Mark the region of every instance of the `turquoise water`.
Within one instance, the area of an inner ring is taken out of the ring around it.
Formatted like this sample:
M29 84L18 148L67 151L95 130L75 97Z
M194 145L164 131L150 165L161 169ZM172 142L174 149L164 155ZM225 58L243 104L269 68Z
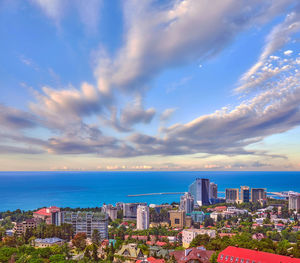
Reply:
M166 195L131 197L127 197L128 194L136 194L162 192L182 192L187 191L188 187L196 177L208 178L218 184L218 190L224 192L225 188L234 187L238 187L241 185L247 185L251 187L263 187L270 191L284 191L291 190L300 192L300 172L199 172L0 172L0 211L19 209L23 210L34 209L45 206L55 205L61 207L91 207L100 206L104 203L129 202L136 202L159 203L179 201L179 195Z

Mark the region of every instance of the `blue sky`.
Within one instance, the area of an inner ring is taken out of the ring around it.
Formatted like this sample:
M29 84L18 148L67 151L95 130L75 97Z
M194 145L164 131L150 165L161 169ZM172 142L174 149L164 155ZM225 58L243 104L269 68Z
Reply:
M299 170L300 166L300 84L300 44L300 7L296 0L281 0L251 1L229 0L212 2L207 0L130 0L126 1L82 0L3 0L0 4L0 162L2 170L229 170Z

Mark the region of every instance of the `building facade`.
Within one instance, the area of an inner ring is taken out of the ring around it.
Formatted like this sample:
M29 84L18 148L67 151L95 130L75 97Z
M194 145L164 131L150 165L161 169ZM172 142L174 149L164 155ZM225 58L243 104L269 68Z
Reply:
M33 212L33 216L34 218L42 220L46 222L46 224L55 224L55 222L53 222L53 214L60 211L60 208L55 206L50 206L52 207L43 208L37 211Z
M254 202L265 203L266 201L266 189L264 188L252 188L251 191L251 201Z
M194 200L194 202L200 206L206 205L210 205L211 204L210 199L210 179L198 178L189 186L189 193L193 196Z
M194 207L194 199L192 195L190 194L192 193L187 192L182 196L180 198L180 204L179 209L186 212L187 213L191 213L193 211Z
M238 202L239 198L239 189L237 188L227 188L225 192L225 195L226 203L234 203Z
M248 186L241 186L240 199L240 203L246 203L250 201L250 190Z
M198 235L203 235L207 234L210 238L215 238L216 236L216 232L215 230L197 229L184 229L182 232L182 243L184 248L188 248L193 239Z
M217 199L218 197L218 189L217 184L216 184L212 182L210 184L210 198L213 199Z
M289 210L294 210L299 211L300 209L300 193L289 193Z
M60 225L64 223L71 224L75 233L75 234L80 233L86 233L87 237L91 237L93 233L94 230L98 230L100 235L101 240L109 238L108 237L108 218L107 214L100 212L76 212L65 211L61 212L58 212L58 221L57 219L58 225Z
M149 228L149 207L147 206L139 205L137 208L137 229L140 230L144 230Z
M38 224L36 219L34 218L30 219L29 219L22 221L24 222L18 223L16 224L14 228L14 231L18 236L21 235L25 234L26 230L29 229L33 229L37 227L37 223Z
M112 221L116 220L117 218L117 216L118 208L113 206L114 205L108 204L109 205L103 204L101 211L104 213L106 213Z
M135 220L137 217L137 208L139 205L146 206L148 205L145 203L123 203L123 218L129 220Z
M169 218L171 227L178 228L183 228L185 225L186 224L185 219L186 216L185 211L180 211L173 210L169 211Z

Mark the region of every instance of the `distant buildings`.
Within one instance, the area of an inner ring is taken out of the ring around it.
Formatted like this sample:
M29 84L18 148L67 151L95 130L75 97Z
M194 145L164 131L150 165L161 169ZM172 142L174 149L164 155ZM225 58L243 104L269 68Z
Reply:
M123 218L129 220L135 220L137 216L137 208L139 205L143 205L145 206L148 204L144 203L123 203Z
M296 210L296 211L300 210L300 193L292 192L290 192L288 196L289 196L289 210Z
M117 216L118 208L113 206L114 205L108 204L109 205L103 204L102 209L101 209L103 213L105 213L109 216L112 221L116 220L117 218Z
M139 205L137 208L137 229L140 230L144 230L149 228L149 207L144 205Z
M16 224L14 228L14 232L19 236L20 235L26 234L25 233L27 229L32 229L36 228L37 224L37 220L33 218L32 219L28 219L23 221L24 222L18 223Z
M178 228L184 228L185 224L186 224L185 219L186 221L186 216L185 211L181 211L171 210L170 212L169 210L169 215L170 223L171 227Z
M60 212L56 215L59 217L57 221L59 226L60 225L64 223L71 224L75 233L75 234L80 233L86 233L88 237L92 236L94 230L98 230L100 235L101 240L109 238L108 237L108 218L107 214L100 212L76 212L62 211L64 212Z
M258 202L262 204L266 202L266 189L264 188L252 188L251 191L251 202Z
M194 202L200 206L207 205L211 204L210 203L210 179L198 178L189 186L189 193L193 196L194 200Z
M183 247L188 248L193 239L198 235L203 235L207 234L210 238L215 238L216 234L216 232L215 230L197 229L184 229L182 232L182 241Z
M250 194L250 190L249 186L241 186L240 189L236 188L227 188L225 194L226 203L246 203L251 201L252 202L258 202L262 204L266 203L267 198L266 193L266 189L264 188L252 188L251 191L251 196Z
M192 221L198 223L202 223L205 219L205 213L202 211L193 211L191 214Z
M179 209L186 212L187 213L191 213L193 211L194 207L194 199L192 195L190 194L192 193L187 192L182 196L180 198L180 204Z
M242 203L246 203L250 201L250 190L248 186L241 186L240 198L240 202Z
M56 245L62 245L66 242L65 241L59 238L55 237L51 238L47 238L43 239L39 238L34 240L34 243L35 247L48 247Z
M210 184L210 198L213 199L217 199L218 197L218 189L217 184L216 184L212 182Z
M46 224L55 224L53 217L55 213L60 211L60 208L55 206L50 206L52 207L44 208L43 208L37 211L33 212L33 216L34 218L42 220L46 222Z
M239 198L239 189L237 188L227 188L225 192L225 195L226 203L234 203L238 202Z

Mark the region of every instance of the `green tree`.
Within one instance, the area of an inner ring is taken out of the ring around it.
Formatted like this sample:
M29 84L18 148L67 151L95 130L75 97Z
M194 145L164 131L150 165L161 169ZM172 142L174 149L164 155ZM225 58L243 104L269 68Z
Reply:
M83 251L85 249L86 245L86 237L87 239L86 233L80 233L76 234L74 238L73 237L72 242L73 246L75 246L79 251Z
M94 229L92 235L92 241L94 244L99 245L100 243L100 234L98 230L96 229Z

